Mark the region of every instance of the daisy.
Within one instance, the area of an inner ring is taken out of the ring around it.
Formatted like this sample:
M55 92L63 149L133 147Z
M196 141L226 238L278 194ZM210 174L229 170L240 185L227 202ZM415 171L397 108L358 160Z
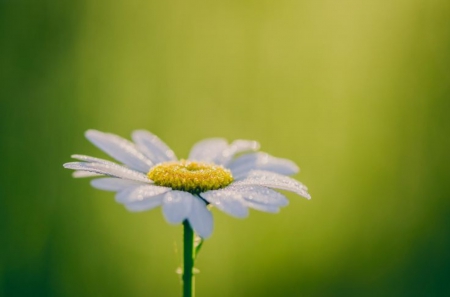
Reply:
M64 164L65 168L76 170L73 177L97 177L91 181L91 185L98 189L116 192L116 202L123 204L129 211L146 211L161 205L164 217L169 223L178 224L187 221L196 233L203 238L209 237L213 229L213 220L209 204L228 214L240 218L248 217L249 208L266 212L277 213L279 208L288 204L288 200L281 194L273 189L290 191L310 200L306 186L288 176L300 171L294 162L286 159L278 158L262 152L258 152L260 146L257 141L237 140L230 144L222 138L212 138L201 141L194 145L187 159L178 159L170 148L156 136L145 130L137 130L132 133L133 142L112 134L89 129L85 134L86 138L121 164L106 160L83 155L73 155L72 157L82 162L72 162Z

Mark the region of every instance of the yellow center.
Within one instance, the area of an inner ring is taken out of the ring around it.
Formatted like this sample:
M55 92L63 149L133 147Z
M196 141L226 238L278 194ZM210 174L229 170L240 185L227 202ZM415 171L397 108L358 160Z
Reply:
M186 191L195 194L211 190L215 190L225 187L230 184L233 180L231 172L219 165L182 160L177 162L167 162L156 165L147 174L150 179L153 180L156 185L168 187L177 190Z

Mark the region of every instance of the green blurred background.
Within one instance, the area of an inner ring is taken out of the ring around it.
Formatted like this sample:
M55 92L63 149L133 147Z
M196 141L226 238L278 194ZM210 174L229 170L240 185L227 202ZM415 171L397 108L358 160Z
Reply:
M114 202L113 194L92 189L87 180L75 180L61 165L74 153L105 157L82 136L85 130L93 128L128 137L133 129L145 128L162 137L180 157L186 157L192 144L205 137L257 139L264 151L296 161L303 171L296 177L310 187L311 202L288 194L291 204L277 215L253 212L247 220L238 220L214 210L215 231L203 248L198 261L197 296L450 296L450 118L450 2L422 0L384 1L203 1L48 1L0 0L1 171L0 204L0 296L178 296L180 289L176 269L181 261L181 227L166 224L159 209L139 214L130 213Z

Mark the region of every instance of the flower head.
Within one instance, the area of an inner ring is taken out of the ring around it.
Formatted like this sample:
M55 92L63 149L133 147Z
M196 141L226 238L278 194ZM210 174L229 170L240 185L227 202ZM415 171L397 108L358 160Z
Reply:
M93 187L103 190L116 192L116 201L122 204L130 211L145 211L162 205L163 215L169 223L177 224L187 220L198 235L204 238L211 236L213 228L213 219L208 205L212 205L232 216L242 218L248 216L248 208L269 212L278 212L279 208L288 204L288 200L281 194L272 189L278 189L291 191L310 200L306 186L287 176L297 173L299 169L292 161L274 157L258 151L260 145L255 141L237 140L229 144L226 140L219 138L206 139L194 145L187 160L178 160L172 150L156 136L147 131L141 130L133 131L131 142L116 135L89 129L86 133L87 139L123 165L102 159L81 155L71 156L82 162L72 162L64 164L65 168L76 170L73 177L99 177L90 181Z

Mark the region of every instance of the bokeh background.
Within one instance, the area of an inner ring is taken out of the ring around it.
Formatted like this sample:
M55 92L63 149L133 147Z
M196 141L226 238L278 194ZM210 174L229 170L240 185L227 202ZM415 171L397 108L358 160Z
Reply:
M248 219L238 220L214 210L215 231L203 248L198 261L197 296L450 296L450 119L450 2L446 0L305 1L295 0L263 1L68 1L0 0L0 150L1 162L0 211L0 296L178 296L180 291L176 268L181 264L181 227L166 224L159 209L139 214L130 213L114 202L113 194L92 189L86 180L74 180L62 166L75 153L106 157L83 137L84 130L94 128L128 137L133 129L146 128L163 138L181 158L187 156L191 145L202 138L218 136L230 139L257 139L268 153L294 160L303 170L296 177L310 187L311 201L288 194L291 204L276 215L253 211Z

